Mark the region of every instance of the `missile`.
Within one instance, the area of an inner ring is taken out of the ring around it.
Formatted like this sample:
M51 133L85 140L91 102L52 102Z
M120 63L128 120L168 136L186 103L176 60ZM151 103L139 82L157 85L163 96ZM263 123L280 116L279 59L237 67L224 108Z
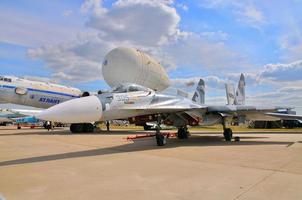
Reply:
M47 121L49 121L67 123L90 123L96 121L101 121L102 115L102 104L99 98L95 96L89 96L85 97L74 99L58 104L47 109L43 111L36 115L36 118Z

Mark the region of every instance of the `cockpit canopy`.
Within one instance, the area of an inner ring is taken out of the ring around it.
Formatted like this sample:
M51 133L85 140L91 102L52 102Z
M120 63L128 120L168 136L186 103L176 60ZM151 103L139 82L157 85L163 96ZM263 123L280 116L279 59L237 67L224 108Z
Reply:
M2 76L0 76L0 81L11 82L12 82L12 79L11 78L7 78Z
M141 91L148 92L152 91L152 90L146 87L139 85L131 83L123 83L121 84L116 85L118 86L113 87L111 92L114 93L123 93L132 92Z

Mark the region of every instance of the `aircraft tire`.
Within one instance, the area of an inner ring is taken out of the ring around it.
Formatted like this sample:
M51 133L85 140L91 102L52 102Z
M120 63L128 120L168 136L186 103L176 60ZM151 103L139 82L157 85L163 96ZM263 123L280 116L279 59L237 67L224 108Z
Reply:
M232 137L232 133L233 135L232 130L233 129L227 128L225 129L223 135L224 133L224 137L226 141L231 141Z
M74 133L78 133L83 132L83 124L77 123L73 124L71 124L70 129L71 132Z
M94 128L93 124L89 123L85 123L84 125L83 123L83 131L87 133L91 133L94 132Z
M179 128L178 131L177 135L178 139L187 139L189 134L188 133L187 129L185 128Z

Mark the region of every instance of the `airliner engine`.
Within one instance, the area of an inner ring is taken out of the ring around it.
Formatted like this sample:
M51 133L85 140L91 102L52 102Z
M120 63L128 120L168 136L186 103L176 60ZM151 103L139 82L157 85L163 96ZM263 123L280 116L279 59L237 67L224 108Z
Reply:
M109 86L113 87L121 83L133 83L141 85L150 88L154 90L161 91L165 89L170 86L170 81L167 74L162 65L154 59L139 50L131 48L118 47L109 52L105 57L102 68L103 77Z

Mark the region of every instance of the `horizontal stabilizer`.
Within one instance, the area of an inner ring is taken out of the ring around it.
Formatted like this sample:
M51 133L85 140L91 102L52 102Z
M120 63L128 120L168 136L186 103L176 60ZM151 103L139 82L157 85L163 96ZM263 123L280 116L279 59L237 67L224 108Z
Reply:
M187 98L189 97L189 94L186 92L182 90L178 89L177 90L177 95L180 96Z

